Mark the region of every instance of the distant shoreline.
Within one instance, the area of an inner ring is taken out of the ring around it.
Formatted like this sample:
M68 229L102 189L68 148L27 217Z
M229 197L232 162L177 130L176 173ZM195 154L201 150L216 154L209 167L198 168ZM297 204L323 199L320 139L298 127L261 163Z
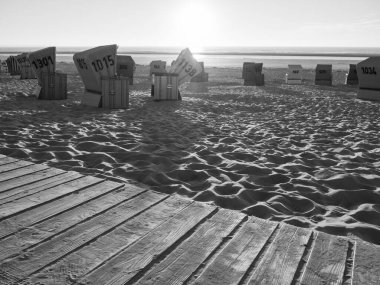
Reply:
M319 57L380 57L380 53L338 53L328 52L324 53L292 52L239 52L193 52L193 54L198 55L210 55L233 56L296 56ZM153 55L157 54L168 55L177 55L179 52L163 51L127 51L119 51L118 54L142 54ZM14 51L0 51L0 54L19 54L28 51ZM79 51L57 51L56 54L74 54Z

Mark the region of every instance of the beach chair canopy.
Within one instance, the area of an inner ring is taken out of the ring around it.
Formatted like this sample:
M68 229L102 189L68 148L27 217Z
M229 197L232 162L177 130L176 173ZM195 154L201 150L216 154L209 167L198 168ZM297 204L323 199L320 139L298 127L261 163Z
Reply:
M125 55L117 55L117 61L116 59L117 65L116 69L117 71L117 75L119 75L127 77L133 77L133 74L135 70L135 62L131 56Z
M42 74L45 73L54 73L56 68L56 47L49 47L30 53L29 56L29 62L37 77L39 85L43 84L42 83Z
M243 63L242 78L245 79L249 79L256 76L257 73L262 73L263 63L245 62Z
M117 45L115 44L113 45L109 45L101 46L80 52L74 54L73 59L79 73L87 91L98 93L100 94L102 92L101 85L101 76L112 77L116 76L116 60Z
M380 57L371 57L359 63L358 63L356 68L359 81L359 88L365 89L369 89L380 90Z
M30 55L27 53L22 53L16 56L15 57L15 58L20 69L24 70L31 67L28 56Z
M166 73L166 61L157 60L150 62L150 77L152 74L161 73Z
M316 73L315 80L318 81L327 81L332 80L332 65L330 64L318 64L316 68Z
M185 82L190 80L194 77L201 73L203 69L200 63L196 61L191 52L187 47L186 49L182 50L172 66L170 67L169 72L169 73L173 73L178 74L178 85L180 85Z
M302 73L303 69L301 65L288 65L288 71L287 73L288 79L293 80L301 80L302 78Z

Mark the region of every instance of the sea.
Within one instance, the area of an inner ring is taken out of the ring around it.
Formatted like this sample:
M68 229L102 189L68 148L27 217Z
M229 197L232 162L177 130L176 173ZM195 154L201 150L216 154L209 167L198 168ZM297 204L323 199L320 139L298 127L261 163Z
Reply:
M204 62L205 67L214 67L241 68L244 62L262 62L265 68L286 68L290 64L299 64L306 68L312 69L318 64L332 64L333 69L342 70L348 69L348 64L355 64L371 56L380 56L380 47L209 47L190 49L197 60ZM165 61L169 64L176 59L181 50L186 47L146 47L118 46L118 54L132 56L137 65L147 65L154 60L161 60ZM64 47L57 47L57 62L73 62L73 54L93 47L77 46L68 46ZM32 52L45 47L32 46L28 47L0 47L0 60L4 60L11 55L16 55L23 52Z

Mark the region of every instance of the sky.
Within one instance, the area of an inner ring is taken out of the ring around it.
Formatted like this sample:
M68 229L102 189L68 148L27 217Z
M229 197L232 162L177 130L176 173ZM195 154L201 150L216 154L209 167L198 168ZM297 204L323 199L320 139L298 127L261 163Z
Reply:
M215 46L254 46L337 47L380 47L380 0L0 0L0 47L43 46L93 46L111 44L117 44L121 46L185 46L196 48Z

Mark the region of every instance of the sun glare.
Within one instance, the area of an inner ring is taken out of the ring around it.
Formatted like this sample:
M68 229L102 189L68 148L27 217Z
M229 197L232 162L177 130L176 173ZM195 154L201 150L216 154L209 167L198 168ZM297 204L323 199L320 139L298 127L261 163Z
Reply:
M185 46L189 47L192 51L197 52L202 51L204 46L208 46L213 44L212 41L213 36L211 31L215 30L216 24L216 20L212 11L207 4L200 1L191 1L181 4L180 8L177 10L176 17L176 44Z

